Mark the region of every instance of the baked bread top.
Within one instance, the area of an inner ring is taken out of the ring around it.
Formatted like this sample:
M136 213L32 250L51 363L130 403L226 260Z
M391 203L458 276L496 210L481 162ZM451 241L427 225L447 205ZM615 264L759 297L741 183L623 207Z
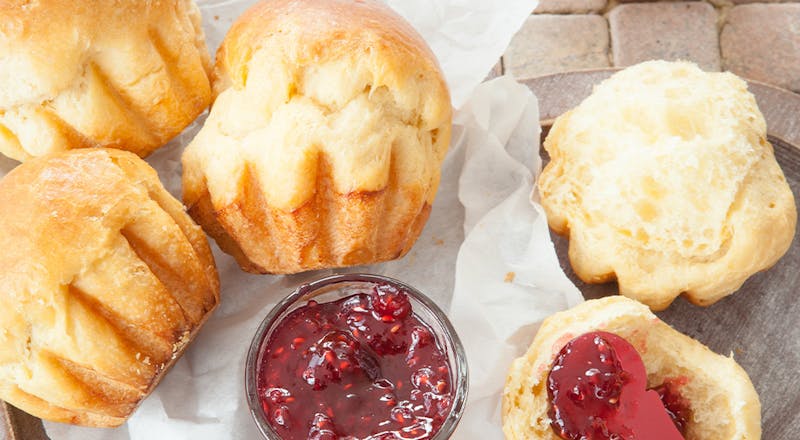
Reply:
M337 194L372 193L386 188L394 178L401 185L425 187L425 200L432 203L440 173L439 168L449 145L451 110L449 93L436 60L424 41L402 18L377 0L271 0L258 3L235 22L218 51L214 75L215 103L205 127L187 149L185 160L191 166L184 198L188 206L198 199L196 179L205 178L215 206L226 206L239 195L238 178L248 166L255 175L268 205L288 212L298 208L314 195L318 168L326 162Z
M210 101L210 62L201 27L199 10L192 0L156 1L124 0L41 0L35 1L12 0L0 2L0 96L0 152L19 161L68 148L104 146L120 148L145 156L179 133L207 107Z
M537 183L551 228L570 237L569 257L576 274L586 282L603 282L617 278L621 294L634 298L656 309L664 309L682 292L695 304L708 305L737 290L749 276L774 264L788 249L794 235L797 215L793 196L767 140L765 121L744 81L729 73L705 73L691 63L651 61L623 70L596 87L589 99L556 120L544 144L551 158Z
M219 286L213 258L202 230L190 220L180 203L166 192L153 169L130 152L107 149L79 149L35 159L18 166L0 181L0 249L0 377L0 398L32 414L50 420L90 426L116 426L123 423L179 355L219 301Z
M265 0L254 5L233 26L218 51L213 86L216 99L204 127L186 149L183 158L183 197L190 213L244 269L255 272L292 273L306 270L374 263L400 257L410 250L426 221L438 187L441 166L450 142L452 110L447 87L437 61L421 37L399 16L378 0Z
M760 401L746 372L731 358L714 353L699 342L675 330L656 317L646 306L625 297L613 296L597 300L587 301L571 309L553 315L544 321L528 351L513 362L508 375L503 397L503 429L507 440L560 440L550 425L547 378L555 358L564 345L572 339L589 332L600 330L616 334L631 343L640 355L647 371L648 388L658 387L670 379L679 382L678 392L688 402L690 416L687 422L685 436L686 440L759 440L761 435Z

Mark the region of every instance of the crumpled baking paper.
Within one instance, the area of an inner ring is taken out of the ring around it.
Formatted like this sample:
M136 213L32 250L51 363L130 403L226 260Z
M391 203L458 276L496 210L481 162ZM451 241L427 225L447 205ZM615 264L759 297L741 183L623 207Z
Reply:
M507 77L502 77L479 87L458 114L454 123L466 130L466 138L459 147L464 148L465 159L459 182L459 198L465 209L464 229L465 239L456 258L455 287L449 315L466 349L471 378L468 404L454 439L502 439L500 405L502 391L509 365L514 358L525 352L542 320L552 314L582 302L581 293L568 279L560 267L542 207L531 198L533 184L542 164L538 152L540 131L538 105L530 90Z
M322 271L291 276L246 275L212 243L221 281L221 304L176 365L124 426L117 429L91 429L46 422L47 433L55 440L258 439L260 435L251 419L244 394L244 360L255 329L274 304L301 283L335 272L367 271L399 278L419 288L448 310L467 350L471 377L469 404L454 439L502 439L499 409L500 396L509 362L525 350L543 317L581 301L580 294L559 269L542 210L531 198L534 178L540 164L538 153L539 130L537 102L528 89L507 76L478 86L499 58L513 35L537 4L529 0L391 0L387 1L419 30L438 56L449 83L456 114L451 150L444 164L440 188L427 225L412 251L400 261L336 271ZM202 125L203 116L177 138L148 158L169 191L180 198L180 154ZM200 0L209 48L215 51L230 25L255 0ZM4 175L14 164L0 160L0 174Z

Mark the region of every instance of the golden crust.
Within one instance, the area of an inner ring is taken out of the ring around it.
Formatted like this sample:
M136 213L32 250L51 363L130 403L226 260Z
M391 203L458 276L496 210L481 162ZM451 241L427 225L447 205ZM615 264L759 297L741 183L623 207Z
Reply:
M262 0L243 14L231 28L218 52L215 73L215 81L222 80L215 85L215 91L221 92L218 86L244 88L248 79L249 65L258 50L278 49L286 58L286 64L309 66L327 59L346 59L368 55L367 51L380 51L380 58L373 60L385 63L381 70L373 72L376 83L399 86L411 76L420 73L438 73L439 69L434 55L420 35L403 19L382 3L370 0L356 2L349 0Z
M678 390L689 403L691 416L686 429L686 440L759 440L761 435L760 401L746 372L731 358L714 353L699 342L675 330L652 314L646 306L624 297L615 296L585 302L569 310L555 314L545 320L525 355L515 360L510 369L503 396L503 429L507 440L559 440L550 425L546 380L555 357L567 341L582 334L598 330L612 332L624 338L634 346L641 356L648 374L648 387L660 386L667 379L687 380Z
M244 269L257 272L290 273L312 269L357 265L398 258L411 248L426 220L438 186L441 165L449 145L452 114L448 90L434 56L419 35L401 18L378 1L314 0L275 0L259 2L236 22L218 51L214 77L215 102L205 125L183 155L184 200L192 215L227 252L233 254Z
M598 87L581 105L558 118L544 144L552 159L539 178L538 187L551 229L570 238L569 257L573 270L584 282L599 283L617 279L621 294L643 302L655 310L665 309L681 293L697 305L709 305L737 290L753 274L771 267L788 250L795 232L797 213L793 196L766 137L766 124L744 82L730 73L704 73L692 64L659 61L640 64L618 73Z
M49 420L92 426L116 426L123 423L176 359L219 302L219 284L213 258L203 232L164 189L153 169L133 154L113 149L82 149L34 159L18 167L0 181L0 245L4 250L0 255L0 335L0 398L34 415Z
M201 27L199 10L192 0L161 1L107 0L68 1L64 0L0 1L0 109L0 153L21 161L68 148L93 147L111 147L123 149L145 156L164 144L180 132L208 107L211 95L209 82L210 62Z

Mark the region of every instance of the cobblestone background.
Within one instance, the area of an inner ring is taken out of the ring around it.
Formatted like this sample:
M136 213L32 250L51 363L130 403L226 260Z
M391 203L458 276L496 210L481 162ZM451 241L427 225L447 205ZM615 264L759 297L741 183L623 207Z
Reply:
M729 70L741 76L800 92L800 2L736 0L632 2L628 0L540 0L539 4L509 46L498 69L522 79L571 70L626 66L650 59L693 60L706 70Z

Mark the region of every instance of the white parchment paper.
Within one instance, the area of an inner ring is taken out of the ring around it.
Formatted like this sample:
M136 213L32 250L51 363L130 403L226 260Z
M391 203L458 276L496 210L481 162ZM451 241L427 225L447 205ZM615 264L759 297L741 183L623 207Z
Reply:
M452 148L444 164L441 185L428 224L412 251L402 260L346 271L367 271L397 277L423 290L449 312L468 352L471 374L470 398L466 413L454 439L502 439L499 409L500 394L509 362L525 350L543 317L580 301L580 295L560 270L541 208L531 200L532 186L541 161L538 156L539 127L536 100L527 88L506 77L477 86L500 57L511 38L537 4L530 0L387 0L420 31L436 53L448 79L456 114ZM243 385L245 356L256 327L275 303L301 283L332 272L328 271L288 276L263 276L246 274L212 243L221 281L221 305L172 370L124 427L112 430L91 429L46 422L45 427L53 440L260 439L248 411ZM215 51L230 25L254 0L200 0L209 48ZM203 116L175 140L148 158L171 193L180 198L180 153L203 123ZM15 164L0 160L0 174L4 174Z

